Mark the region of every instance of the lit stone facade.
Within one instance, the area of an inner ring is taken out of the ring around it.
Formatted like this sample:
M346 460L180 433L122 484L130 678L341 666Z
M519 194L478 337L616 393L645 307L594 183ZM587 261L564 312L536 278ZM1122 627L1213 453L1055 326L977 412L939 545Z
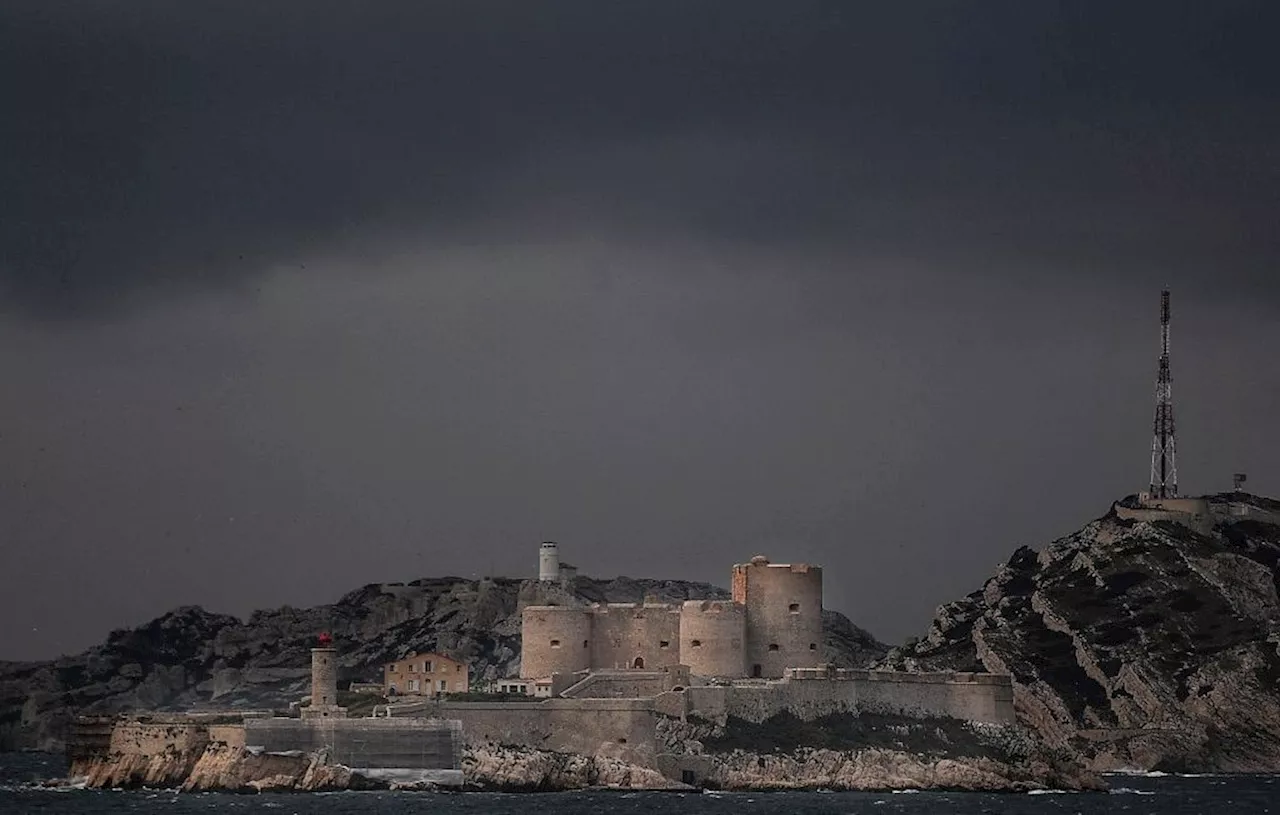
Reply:
M750 563L734 565L732 586L733 600L745 607L747 633L745 654L746 676L776 678L782 677L786 669L816 666L821 662L822 636L822 568L805 564L772 564L762 557L755 557Z
M683 604L680 615L680 653L683 663L689 667L691 674L704 677L743 677L745 670L746 617L744 605L729 601L710 601L688 601Z
M390 695L429 695L445 693L461 693L469 690L469 670L466 663L434 652L423 654L413 654L400 660L384 664L383 693Z
M686 664L694 676L782 678L786 669L811 667L820 664L822 636L822 573L819 567L802 564L771 564L761 556L733 568L733 601L689 601L682 604L653 603L596 605L589 607L559 606L527 606L522 613L522 678L535 679L581 671L624 668L654 671Z
M522 659L521 678L541 678L550 676L554 673L571 673L592 668L592 615L585 609L563 606L527 606L522 613Z

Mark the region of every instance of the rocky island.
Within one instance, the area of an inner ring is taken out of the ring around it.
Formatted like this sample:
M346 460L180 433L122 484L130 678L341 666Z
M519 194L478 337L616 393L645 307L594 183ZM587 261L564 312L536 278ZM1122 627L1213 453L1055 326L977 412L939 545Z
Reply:
M629 739L598 736L594 742L549 726L537 745L493 723L483 702L436 700L412 715L464 718L469 734L457 753L465 786L478 789L545 790L588 787L766 789L1093 789L1101 786L1095 772L1115 770L1280 772L1280 502L1235 493L1159 509L1125 498L1099 519L1039 552L1020 548L978 592L941 607L926 637L891 650L835 612L823 611L820 668L789 670L785 679L685 689L683 674L644 674L664 685L642 706L602 691L602 698L547 700L638 716L655 724ZM315 630L331 630L342 645L337 672L342 683L371 681L367 667L425 650L454 652L468 660L480 687L520 672L522 608L562 603L724 601L730 594L713 586L673 581L575 578L571 582L435 579L363 587L331 606L258 612L245 622L193 608L180 609L73 658L0 667L0 716L6 748L62 749L76 717L98 715L97 748L72 754L72 772L101 787L165 786L187 789L344 789L424 785L361 774L324 749L295 752L252 748L254 726L235 711L284 712L308 689L307 651ZM148 728L182 726L187 740L167 735L164 750L135 750L117 739L139 715L116 715L151 710ZM951 704L986 686L997 692L994 712L954 717ZM643 669L622 678L605 673L592 679L598 688L633 686ZM922 683L908 694L875 695L891 682ZM999 713L999 682L1012 692L1009 719Z

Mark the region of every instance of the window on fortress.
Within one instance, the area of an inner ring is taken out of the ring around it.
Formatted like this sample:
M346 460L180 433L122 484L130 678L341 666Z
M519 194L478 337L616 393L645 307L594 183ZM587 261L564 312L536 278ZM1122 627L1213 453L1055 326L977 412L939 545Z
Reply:
M561 643L559 639L552 639L550 642L550 646L553 648L559 648Z
M701 647L701 641L696 639L695 639L691 641L691 647Z
M809 650L813 651L816 650L816 643L810 643L809 646Z
M768 647L768 651L779 651L779 646L775 643L771 643Z
M659 642L660 648L664 649L669 648L669 641L664 641Z
M791 603L789 606L789 613L799 613L800 607L798 603Z

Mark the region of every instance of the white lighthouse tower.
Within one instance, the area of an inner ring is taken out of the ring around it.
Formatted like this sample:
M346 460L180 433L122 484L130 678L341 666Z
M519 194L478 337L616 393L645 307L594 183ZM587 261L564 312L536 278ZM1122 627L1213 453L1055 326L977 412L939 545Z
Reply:
M557 543L550 541L541 543L539 555L539 582L559 582L561 577L559 556Z

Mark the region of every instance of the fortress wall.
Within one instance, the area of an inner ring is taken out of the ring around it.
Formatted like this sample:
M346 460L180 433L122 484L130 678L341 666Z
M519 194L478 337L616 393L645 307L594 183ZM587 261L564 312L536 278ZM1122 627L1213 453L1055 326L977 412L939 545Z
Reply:
M111 741L116 721L114 715L79 716L70 724L65 746L66 758L72 762L106 757L110 752Z
M212 725L208 727L208 737L211 742L220 742L234 748L243 748L245 744L245 727L241 725Z
M781 679L786 668L813 666L820 663L822 642L822 571L820 567L803 564L770 564L762 558L755 558L751 563L734 565L734 599L739 601L739 593L745 598L747 636L745 659L746 675Z
M592 614L585 609L565 606L527 606L522 613L522 648L520 678L529 679L545 678L557 673L568 674L591 668L593 627Z
M758 723L785 711L809 721L830 714L855 710L912 716L947 716L965 720L1009 724L1015 722L1011 679L1007 676L963 674L923 674L859 671L860 677L839 679L809 679L727 686L692 687L685 690L688 714L720 721L731 716Z
M857 687L857 701L860 709L878 712L912 715L939 715L974 721L1009 724L1015 721L1011 680L1007 676L985 675L968 675L974 679L951 680L947 675L929 674L890 674L886 672L870 672L874 678L852 681Z
M593 698L622 698L626 699L651 698L667 690L670 675L661 671L648 671L627 670L615 671L594 672L578 685L573 685L569 697L578 699Z
M378 718L306 720L287 718L246 719L244 730L246 744L270 752L307 751L328 748L334 761L356 769L429 769L456 770L461 768L462 726L458 721L422 718Z
M1211 533L1214 523L1214 519L1207 511L1203 514L1167 509L1144 508L1134 509L1115 504L1114 509L1118 518L1143 522L1167 521L1182 524L1205 534ZM1181 499L1167 499L1161 503L1172 503Z
M109 752L124 755L154 756L170 751L199 753L209 744L209 724L202 722L183 723L171 721L147 722L126 722L116 722L112 730Z
M592 667L606 669L641 667L646 670L655 670L680 664L679 627L678 607L665 604L611 604L592 608L594 639L592 654ZM642 660L638 667L636 659Z
M691 675L705 677L742 677L745 672L746 614L742 605L729 601L686 601L681 608L679 628L679 650L682 663L689 666Z
M1154 510L1162 509L1172 512L1177 512L1195 515L1209 514L1209 502L1207 498L1197 497L1199 498L1148 498L1143 503L1144 508Z
M470 703L446 702L439 704L442 714L461 721L463 737L468 745L502 744L589 755L606 755L642 764L650 764L656 751L656 717L652 700L645 699L549 699L541 702Z

